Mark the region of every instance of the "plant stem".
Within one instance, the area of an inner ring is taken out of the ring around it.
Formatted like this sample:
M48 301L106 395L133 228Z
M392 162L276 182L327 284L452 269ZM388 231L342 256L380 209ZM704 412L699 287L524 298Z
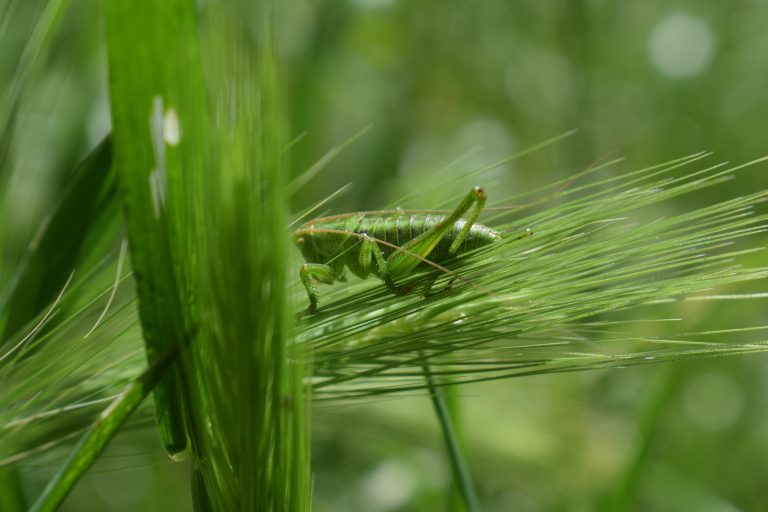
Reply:
M429 365L425 362L422 367L432 403L439 421L448 452L455 480L468 512L479 512L481 509L469 469L462 455L458 440L453 425L451 415L446 403L443 392L440 386L436 384Z

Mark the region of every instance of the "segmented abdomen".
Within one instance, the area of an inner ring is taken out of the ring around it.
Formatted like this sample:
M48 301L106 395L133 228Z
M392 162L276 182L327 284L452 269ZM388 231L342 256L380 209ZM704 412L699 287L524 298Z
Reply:
M431 229L443 220L445 216L419 215L398 215L400 216L368 217L357 220L355 226L347 225L345 229L359 233L365 233L374 238L399 247ZM476 223L471 228L467 237L459 248L458 253L466 252L494 242L501 239L500 235L489 227ZM466 223L461 218L446 232L430 255L430 259L437 261L443 257L447 257L449 248ZM385 244L378 244L386 257L395 249Z

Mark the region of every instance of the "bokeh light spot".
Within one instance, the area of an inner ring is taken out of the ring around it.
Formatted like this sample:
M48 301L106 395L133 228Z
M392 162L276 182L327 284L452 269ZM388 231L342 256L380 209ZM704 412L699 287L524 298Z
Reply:
M698 74L705 70L711 62L714 46L714 37L710 26L698 18L685 14L671 14L661 20L653 29L648 39L648 56L651 63L660 73L671 78L684 78Z
M394 460L388 460L379 465L364 480L362 486L364 501L368 505L368 510L377 511L385 511L392 510L402 507L412 496L416 488L416 476L409 467L402 463Z
M743 407L743 397L740 389L731 377L720 373L711 373L698 376L690 381L685 388L683 398L685 412L693 422L703 429L712 431L721 430L730 426L737 421Z
M353 0L353 3L360 7L370 9L377 9L389 7L394 4L395 0Z

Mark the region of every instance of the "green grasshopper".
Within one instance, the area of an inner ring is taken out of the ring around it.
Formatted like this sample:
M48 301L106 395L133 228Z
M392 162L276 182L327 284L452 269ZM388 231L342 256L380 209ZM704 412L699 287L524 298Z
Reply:
M446 216L408 214L409 212L394 210L352 213L314 219L301 225L294 235L294 240L306 262L300 269L300 277L310 302L307 313L313 313L317 308L318 294L312 280L328 284L346 280L344 272L345 265L356 277L365 278L372 274L380 278L390 292L400 295L412 292L412 287L396 285L396 281L408 276L418 267L430 266L446 271L440 264L458 255L502 240L501 234L476 222L487 200L483 187L475 186L452 213ZM437 274L426 283L423 294L429 297L432 286L437 278ZM468 221L460 218L475 204Z

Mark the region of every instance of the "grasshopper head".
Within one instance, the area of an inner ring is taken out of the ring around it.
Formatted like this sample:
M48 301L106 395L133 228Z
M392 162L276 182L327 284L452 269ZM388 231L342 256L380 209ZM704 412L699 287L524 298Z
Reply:
M502 238L507 239L518 240L527 238L532 236L535 234L531 228L526 228L522 230L517 229L511 230L507 230L502 233Z
M318 255L315 249L315 245L311 239L312 235L308 233L300 231L297 231L293 236L294 243L298 248L306 262L319 262Z

